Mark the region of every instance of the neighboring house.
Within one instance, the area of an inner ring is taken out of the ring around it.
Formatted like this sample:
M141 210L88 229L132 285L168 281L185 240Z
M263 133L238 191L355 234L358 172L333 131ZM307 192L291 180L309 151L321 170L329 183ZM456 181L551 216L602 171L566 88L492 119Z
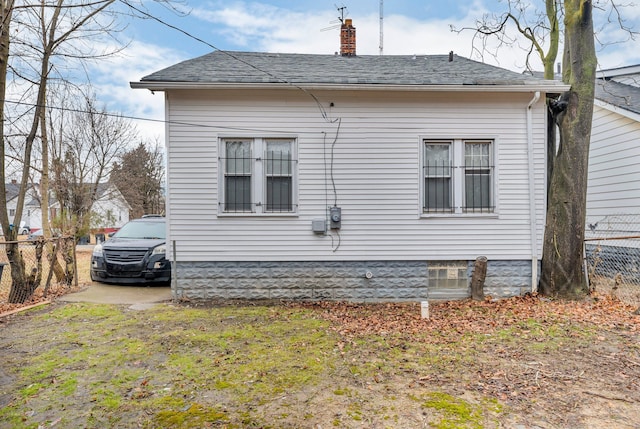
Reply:
M132 208L120 191L116 186L110 183L99 183L97 190L97 198L92 207L91 230L89 239L91 243L101 242L105 240L108 234L117 230L129 221L129 215Z
M92 220L91 225L92 229L118 229L123 225L129 221L129 215L131 207L117 187L110 183L99 183L97 189L97 198L92 207Z
M640 84L640 65L599 71L596 85L588 176L587 209L587 224L586 235L587 239L599 239L594 241L587 241L588 255L592 255L593 250L597 249L600 266L596 266L596 272L608 275L624 275L628 280L632 278L640 280ZM627 237L623 240L613 239Z
M589 176L587 204L588 223L595 224L600 218L614 214L627 213L640 214L640 65L601 71L596 82L596 87L589 164Z
M39 210L40 204L38 199L37 186L29 183L25 197L25 202L22 214L21 220L18 224L24 223L24 225L33 229L33 227L41 224L41 218L39 215ZM18 204L18 196L20 189L20 184L14 180L9 183L5 183L6 197L7 197L6 206L10 222L13 222L16 212Z
M411 300L468 296L473 260L482 255L489 259L485 293L496 296L519 295L536 288L545 216L546 95L556 96L570 88L560 82L542 80L452 55L358 56L343 47L341 55L309 55L218 51L171 66L131 83L132 87L164 92L166 107L168 257L175 261L173 295L190 299L245 298L341 300Z
M116 230L129 221L130 206L116 186L108 183L99 183L97 190L97 199L92 208L92 233L105 234ZM36 184L29 187L22 219L30 227L33 232L42 228L42 213L39 195L40 191L39 186ZM17 197L20 185L13 182L5 185L7 190L7 207L10 219L13 219L17 205ZM50 197L49 217L52 219L59 215L60 204Z

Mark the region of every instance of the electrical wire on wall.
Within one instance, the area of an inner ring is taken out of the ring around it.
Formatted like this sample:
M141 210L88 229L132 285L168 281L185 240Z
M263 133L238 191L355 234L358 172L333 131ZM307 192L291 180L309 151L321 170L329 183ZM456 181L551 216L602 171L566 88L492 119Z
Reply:
M329 188L332 192L333 208L337 208L338 200L338 193L334 175L335 159L335 149L340 136L342 118L331 118L317 96L303 87L273 73L263 69L227 51L217 48L215 45L153 15L125 0L119 1L143 17L153 20L196 41L224 54L245 65L281 83L287 84L309 96L314 102L323 120L328 124L337 124L334 137L327 152L327 133L323 131L324 168L325 180L325 222L327 222L330 209L329 202ZM241 131L275 131L273 130L260 130L248 128L242 128L219 126L209 126L204 124L192 123L181 121L170 121L136 117L119 114L110 114L106 112L100 112L100 115L154 122L176 124L188 126ZM340 246L341 239L338 227L331 229L330 235L332 242L333 253L337 251ZM47 105L48 108L63 111L73 111L80 112L80 110L62 106L58 107ZM5 102L17 105L26 105L35 106L37 105L20 101L4 100ZM300 134L316 133L313 131L300 131ZM331 108L335 104L330 103ZM328 183L330 179L330 188Z
M323 130L323 156L324 166L325 188L325 223L328 222L328 217L330 209L329 200L329 187L328 180L330 180L333 194L333 207L338 206L338 197L337 188L334 175L334 165L335 147L338 141L340 133L342 118L338 118L330 122L334 123L337 122L337 126L334 138L330 145L329 156L327 156L327 134ZM338 229L332 229L330 235L332 243L332 251L335 252L339 249L341 242L340 234ZM334 237L333 232L336 235L337 243L334 243ZM327 161L329 158L329 164L327 167Z
M334 165L335 147L338 141L341 125L341 118L331 119L319 99L312 93L306 89L286 79L258 67L230 52L219 49L212 44L200 38L194 36L188 32L164 21L136 7L125 0L121 0L121 2L137 12L164 25L200 42L220 52L225 54L239 62L272 78L278 81L289 85L305 93L313 99L324 121L330 124L337 123L337 127L334 139L331 145L329 172L333 192L334 208L337 208L338 197L334 174ZM323 131L323 142L325 170L325 202L328 203L326 178L327 170L326 137L326 133ZM336 252L340 246L340 236L338 227L330 229L337 235L337 243L334 247L334 240L333 233L330 234L332 241L333 252ZM331 210L327 203L325 211L325 223L326 225L328 212ZM333 107L333 103L330 103L330 107Z

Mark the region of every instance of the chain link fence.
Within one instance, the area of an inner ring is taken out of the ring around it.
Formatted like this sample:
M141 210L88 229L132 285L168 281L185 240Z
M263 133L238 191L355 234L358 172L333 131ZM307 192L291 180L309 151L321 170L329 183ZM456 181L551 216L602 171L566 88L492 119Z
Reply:
M9 261L9 252L17 250L20 254L25 267L26 283L26 289L34 290L33 298L41 298L59 294L63 291L78 284L75 245L74 237L62 237L45 240L43 237L33 241L26 241L8 242L0 241L0 304L9 304L13 280L12 273L12 267Z
M631 305L640 306L640 214L620 214L616 215L609 215L595 221L586 223L585 244L586 267L590 288L604 294L611 294L617 297L622 301Z

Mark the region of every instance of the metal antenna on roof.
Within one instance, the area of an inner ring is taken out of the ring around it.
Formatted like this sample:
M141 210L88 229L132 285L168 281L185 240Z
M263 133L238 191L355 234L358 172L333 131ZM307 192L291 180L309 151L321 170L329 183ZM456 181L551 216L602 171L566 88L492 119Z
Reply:
M379 16L380 34L379 49L379 53L382 57L383 53L383 0L380 0L379 12L380 18Z
M342 27L341 26L344 22L345 15L348 15L348 11L346 6L342 5L344 6L339 7L336 5L334 5L340 14L340 15L337 20L330 21L330 24L335 24L328 27L323 28L319 31L326 31L338 28Z
M339 18L340 22L343 23L344 23L345 14L345 10L347 10L347 7L343 5L342 7L338 7L338 6L334 4L334 5L338 11L339 11L341 16ZM347 13L348 15L348 10Z

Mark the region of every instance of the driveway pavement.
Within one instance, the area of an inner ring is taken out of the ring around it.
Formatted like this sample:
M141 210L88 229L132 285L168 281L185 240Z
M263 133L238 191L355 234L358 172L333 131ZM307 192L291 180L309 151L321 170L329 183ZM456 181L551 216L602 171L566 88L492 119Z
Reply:
M151 286L145 287L114 285L110 285L94 282L85 289L81 291L64 295L58 298L59 301L72 302L83 302L113 304L146 305L173 300L170 286Z

